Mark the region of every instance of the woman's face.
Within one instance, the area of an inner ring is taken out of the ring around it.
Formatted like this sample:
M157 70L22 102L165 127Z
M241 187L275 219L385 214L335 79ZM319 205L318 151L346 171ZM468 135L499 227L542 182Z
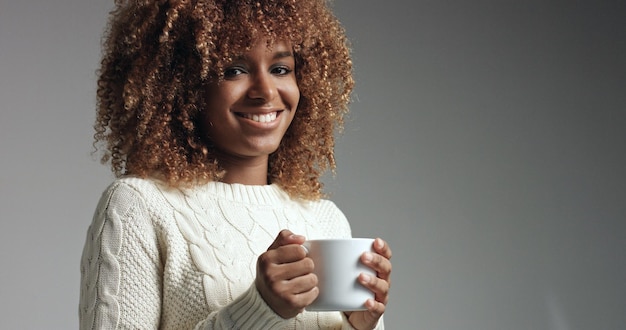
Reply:
M277 42L269 49L265 40L259 40L248 53L243 54L225 67L222 80L218 83L211 83L208 88L208 101L204 112L203 123L210 138L222 157L228 162L260 157L266 161L268 156L278 148L280 142L294 117L300 96L295 74L295 60L290 45L283 42Z

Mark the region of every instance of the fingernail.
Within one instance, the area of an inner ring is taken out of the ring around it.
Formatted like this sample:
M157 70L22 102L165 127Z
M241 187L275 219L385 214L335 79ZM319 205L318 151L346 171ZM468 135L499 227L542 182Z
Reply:
M371 253L367 252L364 255L364 261L367 262L371 262L373 259L373 255Z
M367 274L362 274L361 277L363 283L369 283L371 280L371 276Z
M374 241L376 241L377 248L382 249L384 246L384 241L382 239L378 238Z

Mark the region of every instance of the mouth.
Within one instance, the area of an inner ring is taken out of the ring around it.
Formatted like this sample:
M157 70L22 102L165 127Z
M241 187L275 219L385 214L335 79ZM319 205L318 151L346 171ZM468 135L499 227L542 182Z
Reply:
M246 113L236 113L237 116L256 122L261 123L270 123L276 120L279 115L279 111L275 111L273 112L260 114Z

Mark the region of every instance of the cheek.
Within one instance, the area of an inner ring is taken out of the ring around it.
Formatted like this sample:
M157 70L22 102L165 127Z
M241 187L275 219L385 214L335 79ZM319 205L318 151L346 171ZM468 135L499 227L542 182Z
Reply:
M300 91L296 83L295 82L292 84L286 88L286 94L292 108L295 109L297 108L300 98Z
M207 99L202 110L203 116L202 114L203 121L207 123L211 122L215 123L224 120L225 114L227 114L229 110L233 103L232 98L230 94L218 89L213 91L207 95Z
M220 105L215 102L208 102L201 111L200 119L202 124L203 131L206 136L210 136L214 134L215 127L221 126L225 116L220 116Z

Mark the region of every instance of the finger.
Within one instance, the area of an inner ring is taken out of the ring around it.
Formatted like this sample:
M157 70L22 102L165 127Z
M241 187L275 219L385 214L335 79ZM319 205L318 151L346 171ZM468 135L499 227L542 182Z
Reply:
M268 282L278 282L290 280L301 276L311 274L314 268L314 263L310 258L306 258L292 262L282 263L268 262L263 256L260 260L260 269L265 270L263 272L267 278Z
M276 312L283 318L291 318L302 312L306 306L310 305L315 300L319 294L319 290L317 286L314 286L307 291L306 288L307 286L306 281L286 281L278 283L273 283L268 287L262 286L258 287L262 295L265 294L264 299L272 308ZM309 278L308 283L317 283L316 278L314 281Z
M288 270L292 268L301 269L301 273L293 275L295 276L305 274L312 272L314 267L313 260L306 258L306 253L299 245L294 244L282 246L266 252L260 255L258 261L261 268L275 273L279 270L284 270L280 273L284 275L285 269Z
M297 309L298 313L302 312L305 307L309 305L317 298L319 294L319 290L317 286L315 286L309 290L299 293L292 293L287 291L283 291L279 296L282 301L291 309Z
M387 306L383 303L379 302L372 299L368 299L365 304L366 308L373 318L377 320L378 319L384 314L386 307Z
M389 246L384 240L380 238L376 238L373 245L374 249L375 252L381 255L387 259L391 259L392 255L392 252Z
M365 273L361 273L359 277L359 282L364 286L373 292L374 292L376 301L386 304L388 302L388 298L390 286L388 282L384 280Z
M288 280L283 280L269 283L270 288L280 299L285 301L290 306L294 308L302 308L311 303L316 298L319 293L317 276L311 273L305 275L296 277Z
M316 275L312 273L298 276L289 280L277 283L275 289L279 292L288 292L295 295L307 293L316 288L318 283L318 279Z
M373 269L377 273L379 277L388 281L389 281L390 276L392 269L392 265L389 259L377 253L365 252L361 257L361 261L367 266Z
M280 264L287 263L295 262L301 260L307 256L305 252L299 245L293 244L282 246L272 251L267 252L275 256L276 263Z
M309 305L318 297L319 293L319 289L316 285L309 290L294 295L295 301L297 302L297 306L301 308L305 308Z
M295 234L289 230L283 228L279 233L273 242L268 249L268 251L278 248L278 247L290 244L303 244L306 239L304 236Z

